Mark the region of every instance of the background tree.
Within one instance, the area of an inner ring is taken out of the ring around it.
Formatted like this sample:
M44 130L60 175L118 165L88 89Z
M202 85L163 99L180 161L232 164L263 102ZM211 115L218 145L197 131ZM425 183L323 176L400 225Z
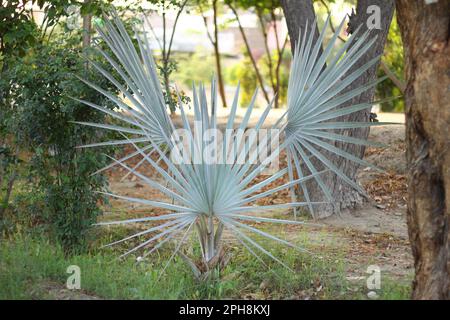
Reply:
M160 8L163 27L163 35L161 40L156 34L152 25L145 12L143 12L145 21L149 27L159 47L161 54L160 64L159 68L165 90L164 94L172 115L175 111L177 103L177 98L173 98L172 95L173 89L172 89L170 77L173 72L177 70L176 62L172 58L172 46L180 15L183 13L188 2L188 0L150 0L148 1L156 5L159 10ZM174 22L171 28L171 32L168 35L167 16L167 10L171 9L175 10L176 14Z
M89 10L83 10L85 11L83 15L83 47L85 48L89 47L91 42L92 22L92 14L89 12L85 12ZM90 0L84 0L84 8L88 8L90 5Z
M380 62L380 67L378 70L379 77L386 76L390 78L385 81L378 84L376 88L376 95L379 99L383 99L393 97L397 97L402 95L405 89L405 84L401 76L403 73L403 52L400 32L396 20L395 14L394 14L386 42L383 55ZM393 101L383 102L380 103L382 111L388 112L392 111L399 112L403 112L404 103L403 99L397 99ZM316 0L316 3L323 7L328 15L332 15L332 11L329 5L336 0L324 1L326 0ZM331 32L335 32L335 26L332 19L329 19ZM341 36L337 37L343 42L347 40Z
M247 37L237 10L242 6L242 2L248 2L246 1L242 1L228 0L226 2L228 6L234 15L245 46L246 53L245 55L245 59L249 58L248 59L251 63L253 67L255 76L258 83L261 91L267 103L269 103L270 99L267 91L265 87L264 81L260 71L256 60L252 53L251 47Z
M225 107L226 109L227 105L224 82L220 55L219 40L218 34L219 30L218 20L219 10L220 10L219 5L220 5L218 0L211 0L211 2L202 0L197 0L198 9L203 19L207 35L207 36L213 47L214 51L216 65L216 69L219 89L219 93L224 107ZM205 15L205 11L209 5L213 12L212 23L213 29L211 33L209 25L208 19Z
M280 93L283 81L281 71L284 55L288 42L288 37L281 38L280 31L278 27L278 22L282 20L278 13L278 9L280 9L280 2L277 0L245 0L233 1L229 0L227 4L234 14L247 51L246 55L250 60L260 87L266 102L270 102L269 96L263 79L266 78L275 96L274 107L278 109L281 96ZM257 61L254 57L237 11L238 8L254 11L258 19L258 23L263 39L265 54L263 61L267 74L265 78L261 71ZM272 30L275 37L276 47L273 53L269 45L269 32Z
M408 173L408 198L407 218L410 241L415 262L415 278L413 286L413 299L450 299L450 142L449 138L450 116L450 2L446 0L441 0L428 4L424 1L396 0L398 20L404 45L406 78L407 84L405 93L406 115L406 150Z
M277 22L280 20L276 13L277 9L281 7L279 1L271 0L266 1L256 1L255 6L254 4L256 14L258 18L264 41L264 46L266 53L265 57L268 73L269 81L271 85L273 93L276 94L274 106L275 108L279 107L281 82L280 73L284 53L288 40L288 35L281 41L278 29ZM269 47L268 30L273 29L276 45L275 54L272 53Z
M299 34L300 30L305 30L306 26L312 23L316 18L313 4L313 0L280 0L281 5L283 9L284 14L286 21L290 39L291 39L291 51L293 52L299 38ZM314 31L315 36L314 41L316 41L319 35L319 31L317 27Z
M349 71L350 73L374 58L382 54L394 11L394 0L358 0L356 8L356 14L350 18L350 32L360 26L363 33L367 28L367 20L372 13L368 10L369 6L374 5L380 8L380 29L372 29L372 36L378 36L377 41L368 52ZM347 208L354 208L363 202L361 195L351 187L332 174L328 174L323 176L325 183L331 191L334 201L332 205L317 206L318 217L325 217ZM305 26L316 19L312 0L297 1L293 0L281 0L282 5L288 27L292 49L297 45L299 30L304 30ZM336 166L342 170L346 176L355 181L358 165L341 157L330 155L330 158ZM348 89L359 87L376 79L377 71L379 64L377 63L356 80ZM339 143L335 146L360 158L364 155L365 147L361 145ZM343 117L342 121L369 121L371 109L368 109ZM369 128L361 128L359 129L349 129L342 133L352 137L367 139L369 132ZM312 201L322 201L324 196L320 187L313 181L308 187L310 191ZM351 101L352 104L363 103L373 101L375 89L366 91ZM314 30L316 40L318 36L318 29Z

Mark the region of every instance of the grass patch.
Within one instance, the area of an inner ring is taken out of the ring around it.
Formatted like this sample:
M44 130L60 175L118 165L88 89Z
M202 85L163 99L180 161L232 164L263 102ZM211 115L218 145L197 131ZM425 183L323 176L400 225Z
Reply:
M68 275L65 270L71 265L78 265L81 270L81 288L84 293L107 299L226 299L230 298L243 299L367 299L365 281L357 284L347 282L343 254L318 256L300 252L270 243L264 243L276 256L295 272L290 271L275 261L265 260L267 267L244 249L232 243L226 249L233 256L229 264L220 273L215 280L204 282L197 282L189 268L181 258L175 257L163 274L162 272L171 253L170 247L159 251L145 259L142 263L136 264L134 255L121 261L117 259L120 253L118 248L97 249L99 245L111 239L111 234L98 234L100 238L88 253L65 257L61 248L42 237L19 234L3 240L0 250L0 299L38 299L53 298L38 288L44 281L52 281L64 288ZM384 278L379 294L381 299L408 299L410 292L409 283L402 284ZM123 231L116 229L114 238L123 235ZM194 245L192 251L195 252L199 249Z

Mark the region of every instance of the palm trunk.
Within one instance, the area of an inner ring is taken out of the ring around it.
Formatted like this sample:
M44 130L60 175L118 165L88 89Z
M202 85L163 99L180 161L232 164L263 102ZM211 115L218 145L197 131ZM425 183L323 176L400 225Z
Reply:
M222 237L224 226L220 221L216 228L215 225L213 216L200 216L196 223L197 232L199 239L200 246L202 254L202 260L199 262L195 262L182 253L180 251L180 255L191 268L194 274L198 280L206 280L211 278L217 268L222 269L227 264L228 260L221 244Z

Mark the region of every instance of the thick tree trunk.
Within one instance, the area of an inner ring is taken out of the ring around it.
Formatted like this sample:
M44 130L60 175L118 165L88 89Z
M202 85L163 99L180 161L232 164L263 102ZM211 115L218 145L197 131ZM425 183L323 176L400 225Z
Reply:
M294 53L294 49L296 45L299 38L299 32L304 31L307 25L309 30L312 24L316 18L312 0L280 0L285 17L286 21L291 44L292 53ZM319 33L318 27L314 30L315 36L314 40L318 39Z
M378 36L377 41L359 61L349 70L349 74L375 57L382 54L392 19L394 10L394 0L359 0L356 9L356 15L352 18L351 23L353 27L361 26L361 34L368 29L367 24L367 19L371 16L372 12L367 13L367 8L372 5L377 5L380 9L380 29L372 29L371 33L372 37ZM339 212L344 209L353 209L363 203L363 198L357 191L332 174L324 176L324 181L330 190L334 200L334 205L325 205L316 207L316 216L320 218L326 217ZM311 1L303 1L284 0L282 2L285 13L291 40L299 35L293 31L306 23L306 21L300 22L295 19L307 19L311 22L311 15L314 13ZM353 162L329 153L328 158L348 176L351 180L356 180L356 174L359 166ZM377 63L356 80L349 86L348 90L362 86L376 79L376 73L379 63ZM336 146L352 154L362 158L366 147L360 145L341 143L336 143ZM365 122L369 121L370 109L368 109L339 118L342 121L358 121ZM324 195L317 183L313 182L308 184L308 189L312 201L323 201ZM356 104L373 101L375 90L374 88L353 99L352 103ZM369 133L369 128L347 130L349 136L367 140ZM316 166L320 168L320 165L315 160Z
M406 114L406 129L408 180L408 202L407 217L409 233L415 264L415 276L413 292L413 299L450 299L450 235L449 231L450 219L450 138L449 134L450 122L450 0L441 0L428 5L423 1L396 0L398 20L404 45L407 86L405 94Z

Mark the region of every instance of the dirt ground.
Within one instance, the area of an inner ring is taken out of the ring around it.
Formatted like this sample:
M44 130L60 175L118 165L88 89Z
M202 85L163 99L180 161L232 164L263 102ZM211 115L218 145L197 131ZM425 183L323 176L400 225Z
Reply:
M403 125L372 127L369 139L387 144L386 148L368 148L365 155L365 159L385 170L383 174L367 168L359 168L358 179L370 196L370 201L365 207L359 210L350 212L344 212L339 216L334 216L318 222L323 226L308 230L310 238L325 243L330 240L346 248L345 259L348 266L348 279L358 281L364 276L368 265L377 264L385 274L394 279L409 281L413 272L413 262L408 241L405 213L406 209L405 147L404 139L405 131ZM120 168L115 168L110 173L110 186L112 191L117 194L154 199L162 199L163 195L141 183L136 177L129 176L125 179L121 179L127 171ZM121 200L111 199L111 207L115 211L119 210L124 214L145 214L147 210L141 205L131 204ZM391 121L402 122L402 115L391 114L382 114L377 117L382 121ZM265 200L274 203L290 202L288 191L278 194L273 199ZM155 178L158 176L147 166L143 166L141 170L147 175ZM295 237L296 228L288 228L288 237ZM153 214L164 213L159 209L152 209Z
M31 284L29 287L31 291L31 296L35 299L43 300L47 299L54 300L99 300L102 299L90 293L85 292L82 290L74 290L68 289L60 283L54 281L44 280L37 284L35 283Z

